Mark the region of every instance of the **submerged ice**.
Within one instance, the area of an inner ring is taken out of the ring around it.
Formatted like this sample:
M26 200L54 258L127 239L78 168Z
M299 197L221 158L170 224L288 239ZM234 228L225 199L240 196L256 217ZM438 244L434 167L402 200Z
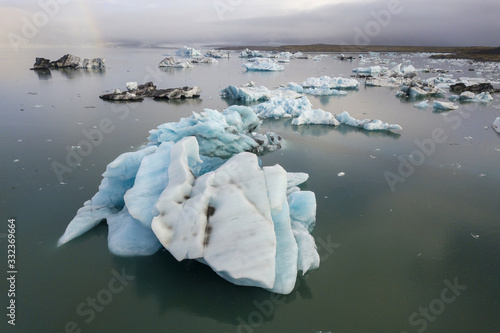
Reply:
M215 110L208 110L176 123L165 124L150 132L150 144L138 151L122 154L107 166L98 192L80 208L57 244L62 245L91 229L105 219L108 224L108 247L112 253L123 256L152 255L164 246L177 260L195 259L209 266L223 278L237 285L261 287L277 293L288 294L293 290L298 270L304 272L319 267L319 258L314 240L310 233L315 223L316 201L314 193L300 190L297 186L307 180L308 174L287 173L280 165L262 167L257 156L247 151L265 145L256 137L260 122L251 108L233 106L220 113Z

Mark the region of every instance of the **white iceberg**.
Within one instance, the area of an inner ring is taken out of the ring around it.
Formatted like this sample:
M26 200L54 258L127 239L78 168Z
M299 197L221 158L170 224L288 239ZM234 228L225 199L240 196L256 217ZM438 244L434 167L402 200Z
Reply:
M177 56L193 57L197 57L202 56L201 51L191 47L183 46L183 47L175 52Z
M474 93L469 91L465 91L461 93L459 97L462 102L476 102L487 103L492 101L493 97L488 92L484 92L477 94Z
M329 112L324 111L320 109L316 109L314 110L309 110L302 113L299 117L292 120L292 125L304 125L308 124L317 125L324 125L337 126L341 123L336 119L334 115Z
M355 89L359 87L359 82L355 79L351 79L338 77L321 76L323 77L310 77L300 84L304 88L319 88L327 86L331 89Z
M127 90L129 91L133 91L138 89L138 83L136 82L127 82L126 85Z
M221 96L228 99L241 100L246 102L261 101L267 101L273 97L294 98L298 98L302 97L302 94L296 92L296 91L284 88L277 89L271 90L264 86L257 87L252 84L247 84L239 87L232 85L228 86L221 91Z
M310 111L312 106L308 98L304 96L300 98L293 98L273 97L268 101L251 107L257 115L261 118L278 118L297 117L307 111Z
M342 114L336 115L336 119L342 124L348 125L353 127L362 128L369 131L383 131L398 130L402 130L401 126L397 124L393 124L385 123L380 120L376 119L369 119L359 120L352 117L350 115L346 110Z
M294 91L298 93L302 93L304 92L304 88L300 85L294 82L290 82L287 87L290 90Z
M241 65L244 67L249 71L282 71L284 70L284 66L278 64L273 60L268 58L264 58L262 59L258 59L253 62L249 62Z
M492 125L492 128L498 133L500 133L500 117L497 117L494 121Z
M151 146L134 153L123 154L108 166L98 193L76 215L59 241L61 245L80 235L105 219L109 226L108 247L113 253L119 255L151 255L164 246L177 260L195 259L209 266L223 278L235 284L261 287L276 293L289 294L294 288L298 271L306 272L319 267L320 260L314 240L310 233L314 227L316 211L315 193L298 190L297 185L307 180L307 174L288 174L280 165L261 168L257 156L250 153L239 153L223 164L203 173L197 172L199 164L203 164L196 138L187 137L174 144L166 142L159 147ZM152 184L154 189L148 191L147 184Z
M178 61L173 57L166 57L159 63L158 67L162 68L163 67L183 68L190 68L194 67L190 61L188 60Z
M451 102L435 101L434 101L434 102L433 106L435 110L444 111L455 110L459 107Z
M422 109L426 108L430 106L427 99L423 101L416 104L414 104L414 107L421 109Z

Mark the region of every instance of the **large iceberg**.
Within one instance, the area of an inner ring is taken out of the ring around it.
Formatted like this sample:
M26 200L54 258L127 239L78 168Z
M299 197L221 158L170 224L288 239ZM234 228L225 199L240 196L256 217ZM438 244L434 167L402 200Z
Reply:
M284 66L278 64L272 59L266 58L262 58L264 59L258 59L252 62L250 62L242 64L242 67L244 67L249 71L282 71L284 70Z
M379 66L377 65L378 66L362 67L356 68L351 71L358 74L362 74L375 76L385 72L389 69L388 68Z
M205 53L205 57L218 58L229 58L230 56L229 52L225 52L221 50L217 50L213 49L211 50L210 50Z
M350 115L346 110L342 114L336 115L336 119L342 124L348 125L353 127L362 128L369 131L381 131L402 130L401 126L397 124L393 124L385 123L380 120L376 119L367 119L359 120L352 117Z
M486 103L490 102L494 99L493 98L490 93L486 92L481 92L483 93L476 94L470 91L465 91L461 93L459 97L460 101L465 102L477 102Z
M245 152L237 154L222 164L218 162L203 170L199 166L204 164L197 139L189 135L176 143L164 142L158 146L149 146L138 151L121 155L107 167L99 192L80 209L59 241L61 245L89 230L105 218L109 226L108 245L111 252L118 255L151 255L164 246L177 260L195 259L209 266L223 278L237 285L261 287L276 293L287 294L293 290L298 271L306 272L319 267L320 260L314 240L310 233L315 224L316 202L314 193L297 189L297 185L307 180L307 174L289 174L281 166L261 167L256 155Z
M157 66L161 68L165 67L182 68L192 68L194 67L190 61L188 60L178 61L173 57L165 57Z

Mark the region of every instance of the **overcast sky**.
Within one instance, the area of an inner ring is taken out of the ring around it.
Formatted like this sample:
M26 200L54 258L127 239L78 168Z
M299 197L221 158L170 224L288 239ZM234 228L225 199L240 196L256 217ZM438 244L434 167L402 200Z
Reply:
M340 44L460 46L500 46L500 0L494 0L331 0L300 1L296 0L130 0L0 0L0 28L2 44L37 45L94 45L101 42L123 42L171 45L265 45L321 43Z

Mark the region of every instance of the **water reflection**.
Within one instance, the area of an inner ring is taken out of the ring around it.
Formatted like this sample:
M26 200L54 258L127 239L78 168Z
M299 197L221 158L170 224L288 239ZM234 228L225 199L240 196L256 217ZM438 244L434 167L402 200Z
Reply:
M48 80L52 78L51 73L52 72L48 69L34 69L35 72L38 76L39 80Z
M159 312L164 313L181 310L198 316L211 318L221 322L237 325L246 320L251 314L260 313L265 323L273 320L275 311L280 305L293 302L299 294L302 299L309 299L313 297L304 277L298 279L294 291L288 295L278 295L260 288L236 286L219 277L210 267L193 260L185 260L178 263L167 251L163 250L153 256L136 258L125 258L115 257L119 267L128 266L136 278L137 292L141 297L153 296L159 304ZM262 308L268 309L268 313L262 313Z

